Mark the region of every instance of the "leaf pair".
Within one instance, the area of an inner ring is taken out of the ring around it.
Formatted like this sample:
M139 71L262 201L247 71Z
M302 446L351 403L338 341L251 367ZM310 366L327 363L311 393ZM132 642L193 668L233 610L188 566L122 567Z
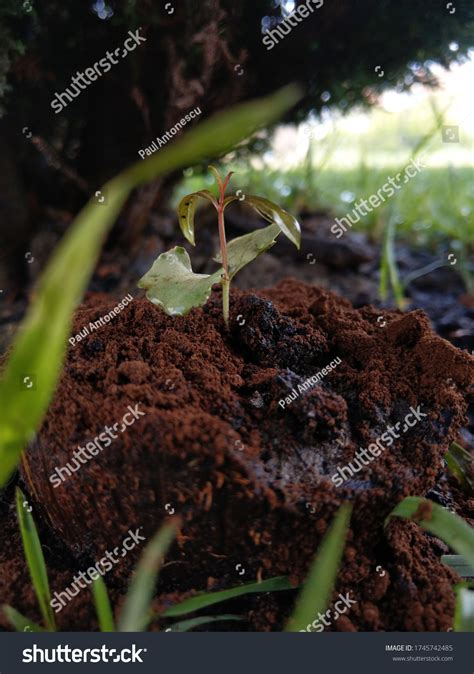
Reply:
M193 273L190 258L186 250L180 246L176 246L157 258L150 269L139 281L138 287L145 289L147 298L152 302L160 307L169 315L185 315L194 307L204 305L210 296L213 285L220 282L224 271L221 267L211 275ZM234 277L236 273L251 261L274 245L280 230L276 225L271 225L260 230L233 240L229 244L227 248L230 280ZM217 255L214 261L221 262L221 256Z
M225 237L224 214L226 207L238 198L234 196L225 197L225 192L231 173L223 181L214 167L210 167L216 177L219 189L219 196L217 200L209 190L201 190L183 197L178 207L178 219L183 234L191 244L195 246L195 230L194 225L196 209L200 199L205 199L215 207L218 214L218 222L221 246L221 252L213 259L222 265L214 274L198 274L193 272L190 257L182 247L176 247L158 257L151 268L139 281L138 287L145 289L147 298L160 307L169 315L185 315L191 308L204 305L208 299L213 285L217 283L223 283L223 312L224 320L228 325L228 297L230 281L240 270L274 245L281 231L299 249L301 234L299 223L294 217L266 198L250 195L245 197L245 202L271 225L235 239L228 244Z
M251 195L245 195L243 202L257 212L260 216L271 224L277 225L279 229L298 248L300 247L301 230L298 221L291 215L274 203L267 199L262 197ZM217 210L218 203L210 191L206 190L201 190L185 196L181 199L177 210L180 227L186 239L194 246L195 244L195 235L194 222L196 210L200 198L208 200ZM241 201L236 195L230 195L224 199L223 210L231 203L235 201Z

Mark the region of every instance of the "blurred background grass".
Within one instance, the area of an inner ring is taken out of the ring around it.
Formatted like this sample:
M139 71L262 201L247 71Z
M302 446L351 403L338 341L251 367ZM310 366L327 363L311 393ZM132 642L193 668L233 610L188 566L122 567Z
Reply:
M435 91L417 84L409 93L391 90L382 95L378 104L369 110L355 109L346 115L329 107L324 108L321 115L297 126L279 126L269 150L258 156L231 159L225 166L237 172L231 183L245 193L264 194L294 213L321 211L333 217L341 217L351 212L356 202L377 192L390 176L394 176L406 166L413 155L423 156L426 167L381 206L374 209L352 227L352 231L365 231L374 242L381 240L389 214L396 224L396 235L413 244L434 250L448 241L452 247L470 251L474 245L474 52L470 51L470 61L447 70L439 68L440 88ZM188 170L173 197L173 206L186 193L202 188L204 179L212 189L209 178L199 172ZM329 98L329 91L322 95Z

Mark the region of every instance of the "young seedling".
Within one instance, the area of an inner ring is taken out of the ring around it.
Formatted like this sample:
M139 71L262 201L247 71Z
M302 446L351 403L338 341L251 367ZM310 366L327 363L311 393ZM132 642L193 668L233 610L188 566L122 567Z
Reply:
M224 196L233 172L228 173L224 180L213 166L209 166L216 179L218 190L217 199L209 190L202 190L189 194L182 199L178 207L178 216L181 229L188 242L195 246L194 224L195 212L200 198L210 202L217 211L220 251L213 259L222 265L214 274L197 274L192 271L191 261L188 254L184 248L177 246L159 256L151 268L139 281L138 287L145 289L147 298L153 303L159 305L168 315L185 315L191 308L204 305L208 299L213 285L219 283L222 287L223 318L227 328L229 324L229 303L230 283L237 272L276 243L276 239L282 231L298 249L301 236L300 225L294 217L266 198L245 194L244 202L252 208L271 225L235 239L227 244L226 238L224 214L226 206L239 199L236 195Z

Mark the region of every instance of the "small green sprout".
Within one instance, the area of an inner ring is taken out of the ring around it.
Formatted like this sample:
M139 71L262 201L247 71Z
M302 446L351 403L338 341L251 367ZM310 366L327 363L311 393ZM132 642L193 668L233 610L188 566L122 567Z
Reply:
M147 298L153 303L159 305L168 315L185 315L191 308L204 305L208 299L213 285L219 282L222 286L223 317L225 324L229 326L229 301L230 283L237 272L276 243L276 239L281 232L299 249L301 234L299 222L294 217L266 198L250 195L244 195L244 201L271 225L237 238L227 244L225 230L224 211L229 204L240 199L236 195L224 196L233 172L228 173L223 181L214 166L210 166L218 185L218 195L217 199L209 190L202 190L186 195L181 201L178 207L178 216L181 229L188 242L195 246L194 223L195 213L199 199L205 199L213 205L217 212L220 252L213 260L222 265L214 274L197 274L192 271L191 261L188 254L184 248L177 246L159 256L151 268L139 281L138 287L145 289Z

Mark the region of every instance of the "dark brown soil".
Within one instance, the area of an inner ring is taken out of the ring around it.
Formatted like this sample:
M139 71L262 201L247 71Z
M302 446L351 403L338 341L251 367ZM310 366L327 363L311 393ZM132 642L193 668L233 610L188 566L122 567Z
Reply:
M454 574L438 562L443 546L410 522L395 522L385 534L382 522L392 507L406 495L425 495L435 487L443 469L443 456L465 418L467 389L473 379L473 359L434 334L421 310L406 314L367 307L357 310L330 292L289 280L272 289L252 294L234 291L231 302L231 331L224 330L217 292L209 304L183 318L170 318L144 299L137 299L111 321L70 349L61 383L36 443L28 450L23 476L36 510L53 531L62 562L52 553L53 589L60 591L72 581L71 558L80 569L120 544L129 529L142 528L148 538L175 511L185 520L162 576L160 604L199 589L228 587L257 578L288 574L297 583L303 580L322 537L341 503L353 502L352 523L337 592L350 592L357 603L329 629L350 630L447 630L452 623ZM146 414L55 489L49 478L54 470L71 462L72 452L117 422L137 403ZM281 629L294 597L293 593L249 599L245 607L252 630ZM399 439L338 488L331 478L363 448L367 447L399 422ZM72 335L106 314L117 304L105 296L91 296L77 313ZM68 629L94 625L83 592L59 615ZM132 551L105 578L119 596L140 549ZM4 559L0 598L18 606L20 572L9 571ZM336 358L340 364L284 408L278 403ZM411 428L400 430L411 407L426 414Z

